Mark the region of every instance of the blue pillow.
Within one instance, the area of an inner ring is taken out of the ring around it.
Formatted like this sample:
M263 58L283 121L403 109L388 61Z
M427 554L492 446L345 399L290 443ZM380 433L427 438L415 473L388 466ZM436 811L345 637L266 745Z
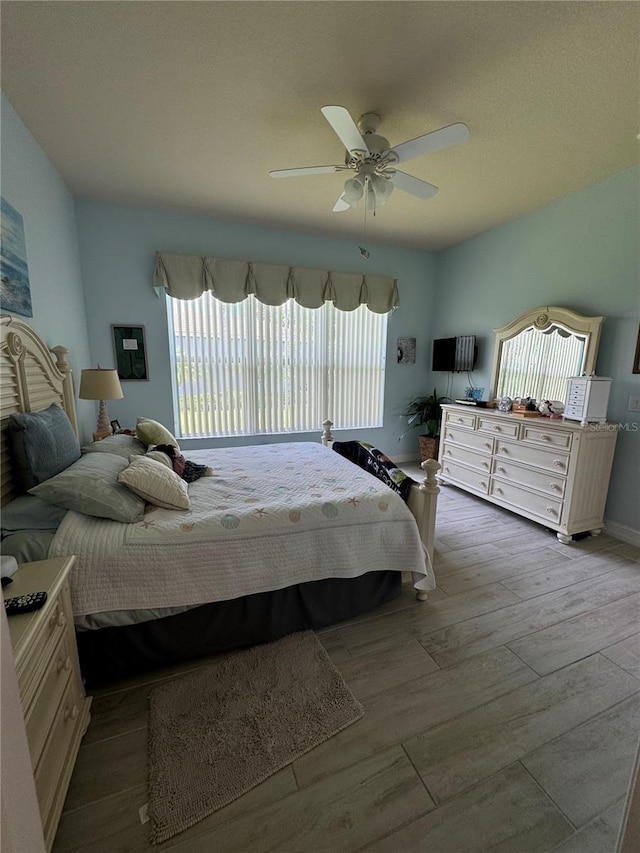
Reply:
M55 531L60 525L66 514L67 510L44 501L33 495L21 495L2 508L0 515L0 526L3 537L11 533L29 530L44 530Z
M47 409L37 412L10 414L7 431L12 458L24 490L28 489L49 479L65 469L79 458L81 454L79 442L65 411L59 405L51 404Z

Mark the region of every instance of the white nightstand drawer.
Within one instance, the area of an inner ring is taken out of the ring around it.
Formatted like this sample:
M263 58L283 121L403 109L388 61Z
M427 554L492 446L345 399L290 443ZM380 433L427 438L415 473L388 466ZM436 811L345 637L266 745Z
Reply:
M36 790L41 811L46 838L47 826L53 803L56 797L63 773L61 771L69 759L71 745L77 738L77 730L80 724L84 725L83 716L84 697L78 695L74 679L69 679L39 762L35 771Z
M67 629L67 622L60 596L56 596L52 600L47 602L40 617L40 623L37 628L32 642L19 662L16 668L23 707L27 713L44 676L50 659L61 638ZM36 616L37 612L15 616L11 619L24 619Z
M59 643L55 650L51 664L47 669L32 703L24 715L33 768L36 767L63 694L72 671L74 650L70 647L68 635L64 634L61 638Z

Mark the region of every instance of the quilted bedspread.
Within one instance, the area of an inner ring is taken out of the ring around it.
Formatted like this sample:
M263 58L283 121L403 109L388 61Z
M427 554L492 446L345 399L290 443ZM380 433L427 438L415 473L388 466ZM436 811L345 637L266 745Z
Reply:
M49 556L76 554L71 584L74 615L138 608L159 608L201 604L285 587L302 582L333 577L354 577L373 570L413 571L416 589L435 589L433 574L425 564L424 551L415 520L397 493L329 448L308 442L186 452L189 459L212 466L214 475L189 484L191 508L183 512L149 506L143 522L125 524L69 511L55 536Z

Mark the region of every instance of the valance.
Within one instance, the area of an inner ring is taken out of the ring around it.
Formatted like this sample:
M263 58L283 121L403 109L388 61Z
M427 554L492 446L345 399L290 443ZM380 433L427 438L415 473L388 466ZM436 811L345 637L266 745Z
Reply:
M385 277L327 271L306 268L209 257L157 252L153 286L164 289L173 298L185 300L198 299L203 292L210 291L220 301L230 303L240 302L252 293L261 302L268 305L281 305L292 297L302 306L313 309L321 307L324 302L331 301L338 310L351 311L364 304L374 313L387 313L399 304L397 284L395 279Z

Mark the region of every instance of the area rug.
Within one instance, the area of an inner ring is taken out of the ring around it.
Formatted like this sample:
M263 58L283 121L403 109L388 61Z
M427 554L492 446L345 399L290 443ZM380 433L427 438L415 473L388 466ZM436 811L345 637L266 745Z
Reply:
M237 654L154 689L150 695L148 787L151 843L158 844L178 834L239 797L279 770L362 717L364 710L354 697L313 632L305 631Z

